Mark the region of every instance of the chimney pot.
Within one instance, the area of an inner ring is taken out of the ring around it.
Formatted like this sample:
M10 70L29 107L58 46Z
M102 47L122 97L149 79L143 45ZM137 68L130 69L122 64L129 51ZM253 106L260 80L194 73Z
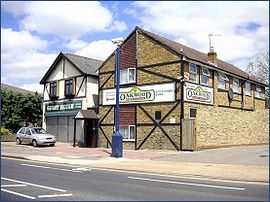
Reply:
M217 54L214 50L214 47L212 46L211 45L210 50L207 55L208 57L208 61L216 65L217 65Z

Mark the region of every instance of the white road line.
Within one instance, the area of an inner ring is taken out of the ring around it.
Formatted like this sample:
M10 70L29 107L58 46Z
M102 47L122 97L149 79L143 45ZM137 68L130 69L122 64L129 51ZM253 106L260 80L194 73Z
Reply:
M9 179L10 178L1 177L2 180L5 180L17 183L20 183L32 186L46 189L53 190L61 192L66 192L66 190L62 189L60 189L52 187L45 186L32 183L25 182L17 180Z
M9 193L23 197L30 199L34 199L36 198L28 195L23 194L8 190L1 188L1 191Z
M55 197L59 197L72 196L72 193L68 194L62 194L48 195L39 195L38 198L46 198Z
M144 178L134 177L127 177L130 179L146 181L157 182L162 183L175 184L191 186L205 187L209 188L224 189L234 190L243 191L245 190L245 188L239 187L234 187L224 186L216 185L202 184L194 183L182 182L174 181L160 180Z
M5 188L14 187L24 187L28 185L25 184L15 184L11 185L1 185L1 188Z
M42 168L51 169L65 171L69 172L73 172L80 173L85 171L79 170L72 170L74 169L70 170L66 169L56 168L44 166L35 165L27 164L22 164L20 165L32 167Z

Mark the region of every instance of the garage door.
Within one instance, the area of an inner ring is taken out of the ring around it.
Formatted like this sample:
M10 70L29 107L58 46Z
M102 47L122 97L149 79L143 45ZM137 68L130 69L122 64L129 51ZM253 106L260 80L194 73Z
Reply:
M71 142L73 141L74 129L74 121L73 116L62 116L60 117L47 117L46 121L47 127L47 131L52 134L54 134L59 142Z

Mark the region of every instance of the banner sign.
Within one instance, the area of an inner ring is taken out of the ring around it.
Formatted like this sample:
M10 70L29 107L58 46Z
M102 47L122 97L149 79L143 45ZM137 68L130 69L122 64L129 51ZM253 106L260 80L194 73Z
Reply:
M78 110L82 109L82 101L80 100L75 100L77 101L60 102L50 104L46 104L45 108L45 112L52 112L67 111Z
M185 83L184 86L184 100L186 101L190 101L194 102L201 103L213 104L213 88L211 88L194 84L189 83Z
M167 84L149 85L141 86L137 86L126 88L121 88L120 91L119 102L120 104L141 103L147 103L151 102L155 103L160 102L164 102L175 101L175 84L173 83L169 83ZM116 97L116 89L110 89L106 90L103 90L102 95L103 93L103 105L115 105L116 101L115 99Z

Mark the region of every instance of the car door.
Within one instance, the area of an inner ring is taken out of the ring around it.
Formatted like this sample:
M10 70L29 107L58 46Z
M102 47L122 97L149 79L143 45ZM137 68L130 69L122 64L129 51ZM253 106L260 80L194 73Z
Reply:
M29 128L26 128L25 133L25 137L24 135L25 139L25 143L31 143L32 141L32 136Z
M18 131L17 136L21 141L21 142L25 142L25 132L26 128L22 128Z

